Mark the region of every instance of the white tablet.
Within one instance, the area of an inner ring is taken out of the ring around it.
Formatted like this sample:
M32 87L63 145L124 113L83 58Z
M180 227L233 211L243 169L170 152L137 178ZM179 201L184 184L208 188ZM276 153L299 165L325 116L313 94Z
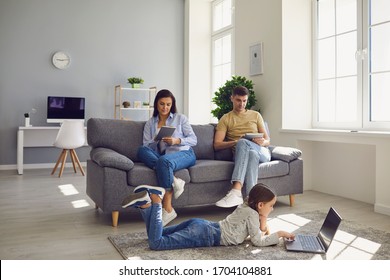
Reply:
M262 133L247 133L244 135L244 139L245 138L249 140L252 140L254 138L263 138L264 134Z

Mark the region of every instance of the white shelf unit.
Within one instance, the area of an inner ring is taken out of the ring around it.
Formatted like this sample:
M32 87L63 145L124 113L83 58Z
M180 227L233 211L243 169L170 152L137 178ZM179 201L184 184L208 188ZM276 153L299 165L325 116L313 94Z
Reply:
M156 87L142 88L137 88L127 87L120 85L116 85L114 92L114 118L117 119L128 120L132 120L134 116L130 116L134 113L148 112L147 116L150 118L153 113L153 104L155 96L157 91ZM122 105L124 101L130 101L130 107L126 108ZM135 102L134 101L140 102L140 107L134 107ZM144 108L143 104L144 102L148 102L149 106ZM145 116L143 120L146 120Z

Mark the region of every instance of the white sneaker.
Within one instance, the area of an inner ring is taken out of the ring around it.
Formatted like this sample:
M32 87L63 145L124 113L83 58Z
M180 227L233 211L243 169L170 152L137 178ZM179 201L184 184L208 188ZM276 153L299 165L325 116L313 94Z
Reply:
M134 189L134 193L136 193L141 192L145 190L150 194L157 194L160 198L162 200L165 194L165 189L161 187L156 186L144 185L139 185Z
M151 198L150 200L149 193L145 190L140 192L129 194L122 202L122 208L125 208L130 206L138 208L138 207L151 203Z
M216 206L220 207L227 208L233 207L239 205L243 203L243 199L241 194L240 196L236 195L232 190L230 191L229 191L225 197L220 200L216 202Z
M174 193L174 198L176 199L183 193L184 189L185 181L179 178L175 177L174 177L172 185Z
M177 217L177 215L176 211L172 208L172 210L169 214L163 207L162 212L162 221L163 227L164 227L172 221Z

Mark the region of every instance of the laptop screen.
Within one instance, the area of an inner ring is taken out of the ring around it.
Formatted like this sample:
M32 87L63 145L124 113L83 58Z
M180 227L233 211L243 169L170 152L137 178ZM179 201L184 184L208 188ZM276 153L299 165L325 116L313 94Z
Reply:
M335 235L340 224L342 219L338 213L331 207L322 226L318 235L318 236L321 240L325 248L325 250L327 250L331 243Z

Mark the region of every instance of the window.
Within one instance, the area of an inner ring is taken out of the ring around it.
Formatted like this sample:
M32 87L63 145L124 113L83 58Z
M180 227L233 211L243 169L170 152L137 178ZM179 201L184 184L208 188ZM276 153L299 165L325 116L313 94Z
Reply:
M390 12L390 1L386 0L316 0L315 5L315 42L315 78L314 86L315 92L313 126L320 127L354 129L390 129L390 112L388 108L390 104Z
M233 40L234 22L233 5L234 0L217 0L212 2L212 37L211 39L212 45L212 94L231 77L233 73Z

